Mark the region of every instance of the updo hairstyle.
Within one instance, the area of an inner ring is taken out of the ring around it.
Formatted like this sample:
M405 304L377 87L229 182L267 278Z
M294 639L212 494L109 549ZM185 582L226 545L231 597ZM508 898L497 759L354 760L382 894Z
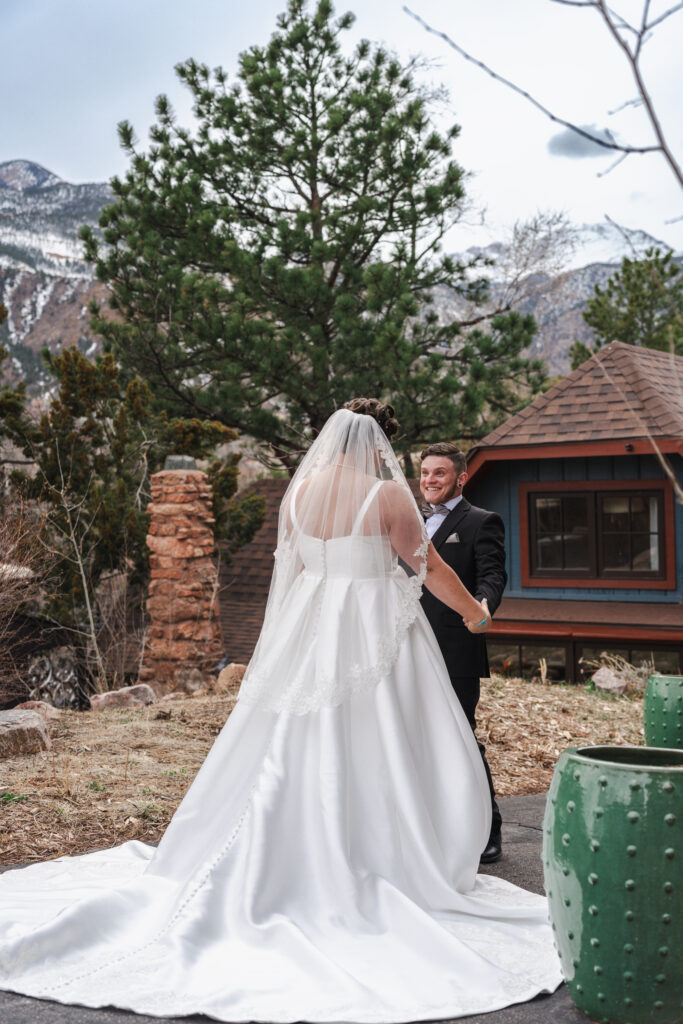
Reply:
M357 397L352 399L344 404L343 408L358 414L370 416L374 418L389 440L398 432L399 426L393 406L374 398Z

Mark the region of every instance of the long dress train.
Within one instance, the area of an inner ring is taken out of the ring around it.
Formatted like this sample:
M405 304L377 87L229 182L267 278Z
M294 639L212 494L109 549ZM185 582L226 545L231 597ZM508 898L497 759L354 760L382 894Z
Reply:
M156 849L137 841L94 853L34 865L0 875L0 988L41 998L96 1007L112 1005L162 1017L201 1012L220 1021L322 1021L393 1022L452 1017L493 1010L555 988L562 981L544 900L504 881L475 873L491 824L489 792L476 742L453 692L433 634L419 605L402 621L396 650L387 652L381 679L323 707L292 714L240 699ZM407 576L397 564L383 577L378 568L386 559L386 538L352 537L326 541L309 538L303 545L303 563L268 658L281 678L315 672L314 659L336 660L349 633L380 637L384 627L375 610L406 600ZM348 584L350 559L366 576Z

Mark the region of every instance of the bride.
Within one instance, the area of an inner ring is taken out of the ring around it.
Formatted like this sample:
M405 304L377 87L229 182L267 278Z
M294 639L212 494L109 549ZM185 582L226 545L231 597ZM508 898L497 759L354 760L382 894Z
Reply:
M397 429L391 407L358 398L330 418L299 467L282 501L274 574L261 636L243 682L238 702L156 849L135 840L98 852L28 866L0 875L0 988L40 998L94 1007L115 1006L161 1017L201 1013L220 1021L396 1022L455 1017L493 1010L555 989L562 980L543 898L476 871L490 825L490 796L477 744L452 688L437 644L418 601L422 584L461 614L471 630L486 629L489 619L428 541L417 507L388 440Z

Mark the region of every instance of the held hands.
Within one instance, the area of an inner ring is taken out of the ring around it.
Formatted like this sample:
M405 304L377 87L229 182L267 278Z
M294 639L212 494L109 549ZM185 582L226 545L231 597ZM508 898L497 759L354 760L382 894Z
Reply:
M465 619L463 620L466 627L471 633L476 634L485 633L490 628L492 620L488 607L487 600L485 597L480 603L482 613L479 618L470 620Z

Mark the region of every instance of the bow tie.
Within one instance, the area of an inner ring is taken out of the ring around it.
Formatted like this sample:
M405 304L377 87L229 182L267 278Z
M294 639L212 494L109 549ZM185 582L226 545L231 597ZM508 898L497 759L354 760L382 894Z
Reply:
M446 504L440 504L433 506L428 503L422 503L421 510L422 514L426 521L428 519L433 515L448 515L451 510Z

